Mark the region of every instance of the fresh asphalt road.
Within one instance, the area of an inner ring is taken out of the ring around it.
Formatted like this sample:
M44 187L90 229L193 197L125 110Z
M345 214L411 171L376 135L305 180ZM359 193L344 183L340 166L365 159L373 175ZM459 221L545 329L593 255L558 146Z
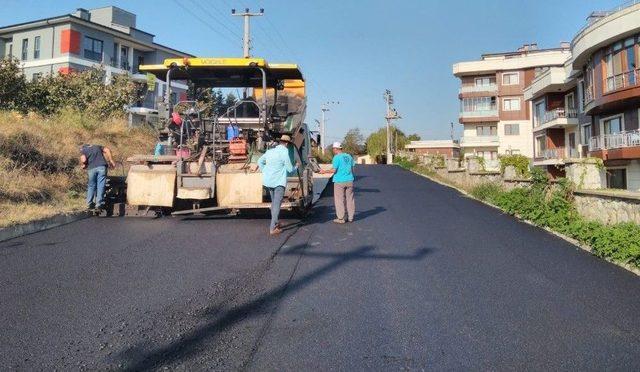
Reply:
M267 237L267 220L260 216L230 219L88 219L51 230L0 243L0 369L39 370L101 369L258 370L638 370L640 365L640 277L594 257L564 241L440 185L394 166L357 166L357 222L344 225L333 224L331 189L326 192L305 221L286 220L287 230L281 237Z

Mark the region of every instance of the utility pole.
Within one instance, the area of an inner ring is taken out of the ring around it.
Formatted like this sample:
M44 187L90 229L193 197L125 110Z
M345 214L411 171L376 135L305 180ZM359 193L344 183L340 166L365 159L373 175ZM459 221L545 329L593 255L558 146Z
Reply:
M386 109L386 113L385 117L387 126L386 153L386 164L392 164L393 162L392 154L391 149L391 145L390 128L393 120L402 118L398 114L395 108L393 108L394 100L393 96L390 90L386 89L384 95L384 99L387 105Z
M264 10L262 7L258 13L250 13L250 8L245 8L244 13L236 13L236 9L232 9L231 12L233 16L242 16L244 19L244 25L243 48L243 58L250 58L251 41L250 36L250 18L257 16L264 16Z
M320 143L322 154L325 154L325 126L326 128L325 122L326 124L325 117L325 112L330 111L329 107L327 107L331 104L339 104L339 101L328 101L324 103L323 102L321 109L322 113L320 125L320 131L321 135L320 139Z

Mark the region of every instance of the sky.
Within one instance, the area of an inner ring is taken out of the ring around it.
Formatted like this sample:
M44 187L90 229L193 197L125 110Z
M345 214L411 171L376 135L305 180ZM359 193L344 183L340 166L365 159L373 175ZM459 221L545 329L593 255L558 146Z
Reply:
M199 56L216 57L242 55L242 18L231 16L230 8L258 10L264 8L264 16L252 18L253 55L274 62L292 62L300 65L307 80L308 90L307 122L316 130L315 119L320 119L322 103L339 102L328 106L327 119L327 140L334 141L342 139L347 130L358 127L365 136L384 125L385 105L382 93L389 88L395 96L395 106L402 118L396 125L406 133L417 133L424 139L445 139L450 137L450 122L454 123L456 138L463 130L457 120L459 108L458 97L459 80L452 75L452 63L477 59L484 53L513 51L523 44L537 42L540 48L557 47L561 41L570 41L592 11L611 9L621 4L623 0L535 0L467 0L445 1L422 0L134 0L0 0L0 26L70 13L80 7L90 9L112 4L137 14L137 28L154 34L156 42Z

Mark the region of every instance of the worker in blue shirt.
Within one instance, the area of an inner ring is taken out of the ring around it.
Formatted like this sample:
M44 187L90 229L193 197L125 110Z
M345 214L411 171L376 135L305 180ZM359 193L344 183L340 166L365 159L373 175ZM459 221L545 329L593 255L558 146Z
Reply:
M355 179L353 172L355 164L353 157L350 154L343 152L341 142L335 142L332 147L334 155L332 162L332 169L320 171L323 173L333 173L334 193L334 199L337 218L332 221L341 224L348 222L353 222L355 214L354 188L353 183ZM345 214L345 205L346 207L346 217Z
M282 135L279 141L279 145L274 148L267 150L265 154L260 157L258 161L258 166L263 174L263 186L267 188L271 197L271 212L270 235L276 235L282 232L279 225L278 220L282 202L287 182L287 175L297 169L292 163L288 147L292 146L291 141L291 137L287 135Z

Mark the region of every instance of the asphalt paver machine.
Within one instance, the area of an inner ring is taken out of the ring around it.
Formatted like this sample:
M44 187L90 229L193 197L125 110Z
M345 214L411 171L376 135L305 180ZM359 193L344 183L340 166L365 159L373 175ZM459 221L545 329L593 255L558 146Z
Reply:
M304 213L313 201L313 172L317 166L309 157L311 148L310 131L304 122L306 107L305 82L299 67L294 64L269 64L261 58L186 58L165 60L162 65L144 65L139 69L167 82L161 143L162 154L143 154L132 156L128 160L131 164L127 178L127 215L168 214L180 215L218 212L237 213L244 209L270 208L270 200L262 185L262 175L257 168L257 160L269 148L276 145L280 137L285 134L291 136L293 144L290 148L291 163L300 165L288 178L282 208ZM192 92L222 88L236 88L244 92L240 100L220 115L205 113L197 100L171 102L171 84L176 81L187 84Z

